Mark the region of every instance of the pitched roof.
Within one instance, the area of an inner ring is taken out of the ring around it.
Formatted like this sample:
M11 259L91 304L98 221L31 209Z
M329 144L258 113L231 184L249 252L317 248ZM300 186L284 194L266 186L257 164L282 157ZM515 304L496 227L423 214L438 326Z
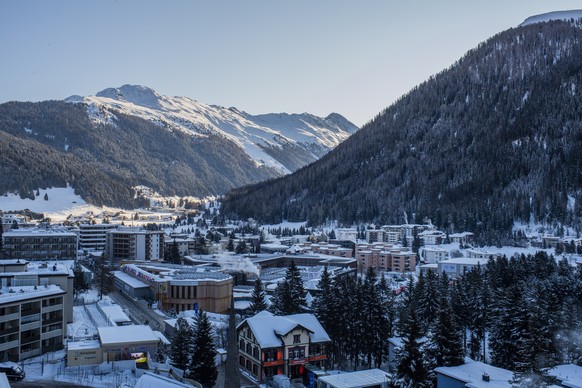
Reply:
M263 311L250 318L248 318L239 325L237 330L246 323L251 330L261 348L267 348L278 347L282 345L282 341L280 337L290 332L298 326L308 329L311 342L325 342L330 341L328 334L314 315L305 313L282 316L276 316L267 311Z

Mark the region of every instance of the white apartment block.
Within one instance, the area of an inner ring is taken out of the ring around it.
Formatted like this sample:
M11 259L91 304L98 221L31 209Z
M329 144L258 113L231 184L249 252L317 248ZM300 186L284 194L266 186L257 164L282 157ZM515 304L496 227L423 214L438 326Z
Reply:
M56 285L48 285L42 286L27 286L3 287L0 293L0 362L9 361L16 362L51 351L59 350L63 348L66 329L66 324L64 310L66 292Z
M116 261L125 260L152 261L161 261L164 256L164 232L160 231L151 231L138 227L120 227L119 229L107 231L107 253L109 258Z
M118 228L118 224L79 224L79 249L90 251L93 250L100 250L102 251L106 249L107 237L107 232Z
M76 233L65 228L58 228L26 228L12 229L3 233L3 253L5 258L12 259L37 260L73 260L77 258L78 242L78 237Z

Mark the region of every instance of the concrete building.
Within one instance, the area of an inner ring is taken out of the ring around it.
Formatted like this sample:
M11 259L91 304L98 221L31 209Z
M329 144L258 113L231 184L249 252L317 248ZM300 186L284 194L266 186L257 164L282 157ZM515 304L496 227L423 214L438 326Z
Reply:
M105 250L107 245L107 232L118 228L118 224L79 224L79 249L88 251L93 250Z
M77 234L65 228L20 228L18 229L12 229L3 233L3 253L5 258L12 259L39 260L75 260L77 256L78 244L78 238Z
M429 264L433 264L447 259L448 255L448 251L437 247L422 247L420 250L424 263Z
M128 260L151 261L161 261L164 257L164 232L158 231L149 231L140 227L124 227L114 230L107 231L107 253L109 258L115 261Z
M120 285L119 281L123 282L124 286L133 287L134 291L142 287L141 282L149 287L151 297L160 303L160 308L164 310L172 309L177 313L182 311L199 309L205 311L219 313L226 313L230 305L233 283L233 278L229 275L215 271L207 271L203 268L187 267L177 265L163 264L150 265L146 263L122 264L120 269L122 273L140 281L138 285L132 284L133 280L125 279L116 275L116 285Z
M358 242L357 241L358 236L358 232L356 229L350 228L337 228L339 229L335 229L336 239L341 240L351 241L354 243Z
M327 333L313 314L297 314L285 316L275 316L267 311L263 311L250 318L245 319L237 328L237 335L239 350L239 366L245 369L262 383L271 379L274 375L283 374L293 378L305 378L307 373L306 364L319 367L324 366L327 361L327 348L331 341Z
M63 348L66 326L64 310L66 292L56 285L47 285L41 286L17 286L3 287L0 293L0 362L7 361L16 362L51 351L59 350Z
M442 261L437 263L438 269L438 273L446 272L447 276L452 278L456 278L460 277L463 273L471 270L475 267L480 266L483 270L487 263L488 259L484 259L470 258L463 257L461 258L455 258Z
M452 243L460 243L465 244L471 242L473 238L474 234L470 232L463 232L461 233L450 234L449 236L450 240Z
M416 267L416 254L405 248L396 247L391 244L385 243L376 243L372 244L360 244L356 245L356 258L358 261L358 269L363 272L369 267L373 267L378 271L413 272Z
M160 340L149 326L145 325L131 325L127 326L103 327L97 328L101 347L103 361L136 360L141 360L147 357L148 352L152 355L156 353L158 345Z
M58 262L28 262L24 260L17 259L15 260L0 260L0 284L3 290L7 290L13 287L20 287L25 286L41 288L47 285L57 285L65 294L63 298L63 312L66 324L73 322L73 283L74 277L70 268L65 264Z

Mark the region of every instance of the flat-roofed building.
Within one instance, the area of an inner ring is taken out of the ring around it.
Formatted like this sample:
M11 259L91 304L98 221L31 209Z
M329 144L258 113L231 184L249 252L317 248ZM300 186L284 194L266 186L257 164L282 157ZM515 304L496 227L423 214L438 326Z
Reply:
M66 326L64 310L66 292L56 285L48 285L42 286L20 286L3 287L0 296L0 362L7 361L16 362L51 351L59 350L63 348Z
M161 261L164 257L164 232L158 231L150 231L140 227L122 227L118 229L108 231L107 236L107 249L108 257L115 261L128 260L153 261Z
M198 268L167 264L149 265L145 263L137 264L122 264L120 271L148 285L150 289L152 297L159 302L160 308L164 310L172 310L177 313L187 310L193 310L197 309L217 313L226 313L229 307L232 294L233 280L232 276L218 271L207 271ZM123 283L129 284L128 278Z
M78 228L79 228L79 249L86 250L106 250L107 240L107 232L118 228L118 224L80 224Z
M414 272L416 267L416 254L403 247L399 247L386 243L373 243L371 244L360 244L356 245L356 257L359 269L363 272L369 267L373 267L378 271Z
M17 229L12 229L3 233L3 253L6 259L23 259L32 261L37 260L75 260L77 256L78 244L78 237L76 233L64 228L21 228Z

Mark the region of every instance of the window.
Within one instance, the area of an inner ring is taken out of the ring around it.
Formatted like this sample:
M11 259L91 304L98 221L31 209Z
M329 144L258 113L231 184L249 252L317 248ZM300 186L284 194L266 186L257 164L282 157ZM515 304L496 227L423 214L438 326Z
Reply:
M294 344L299 343L300 343L300 335L293 335L293 342Z

